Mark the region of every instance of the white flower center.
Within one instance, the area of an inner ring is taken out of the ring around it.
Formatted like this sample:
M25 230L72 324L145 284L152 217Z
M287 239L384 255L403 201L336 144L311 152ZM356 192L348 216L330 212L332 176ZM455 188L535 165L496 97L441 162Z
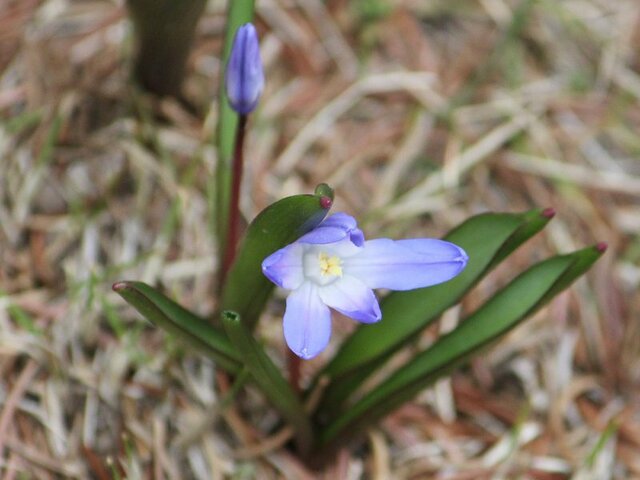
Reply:
M343 275L342 264L342 260L339 256L330 254L324 251L320 251L316 249L311 249L307 252L305 252L303 260L304 276L315 283L322 286L332 283Z
M330 256L324 252L320 252L319 257L320 271L322 276L342 276L342 267L341 269L342 260L337 256Z

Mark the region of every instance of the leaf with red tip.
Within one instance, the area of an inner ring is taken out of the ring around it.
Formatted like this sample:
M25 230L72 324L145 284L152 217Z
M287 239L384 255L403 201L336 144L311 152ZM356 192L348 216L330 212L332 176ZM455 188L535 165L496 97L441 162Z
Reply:
M343 407L321 433L320 448L333 449L337 440L345 441L389 413L478 352L489 345L536 311L588 270L603 253L599 244L567 255L556 256L535 265L517 277L459 324L453 331L441 337L431 346L411 358L407 362L388 374L385 380L353 404Z
M512 252L544 227L550 219L547 210L537 209L521 214L499 213L487 213L472 217L446 235L444 239L459 245L467 252L469 259L466 269L457 277L446 283L423 289L391 293L382 302L382 321L378 324L360 326L353 335L346 340L335 357L318 376L329 376L331 381L325 390L319 409L319 415L329 415L372 374L377 371L397 350L415 339L420 332L439 317L445 310L453 305L482 278Z
M283 198L263 210L251 223L223 287L221 304L222 309L236 312L245 324L251 328L255 325L274 286L262 273L261 264L264 259L277 250L293 242L322 222L332 203L333 191L327 184L320 184L313 195L299 195Z

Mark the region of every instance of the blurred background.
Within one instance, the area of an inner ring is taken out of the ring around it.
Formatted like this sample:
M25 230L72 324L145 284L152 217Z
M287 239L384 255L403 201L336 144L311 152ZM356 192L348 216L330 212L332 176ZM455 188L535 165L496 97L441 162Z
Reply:
M215 309L215 251L209 215L210 181L218 162L212 140L216 128L225 2L209 0L197 27L180 95L159 98L137 88L131 78L135 42L124 2L103 0L0 0L0 472L5 479L111 478L196 479L248 478L415 479L640 479L640 56L640 3L634 0L327 0L258 0L256 17L268 85L258 110L250 119L242 209L247 219L281 196L312 191L317 183L326 182L336 189L335 210L358 215L368 236L440 236L470 215L486 211L518 211L551 206L558 213L550 225L481 283L460 308L468 312L533 261L605 240L610 248L589 274L482 356L397 411L323 472L310 472L266 433L275 417L254 391L247 391L241 407L217 412L220 382L213 364L149 325L110 290L114 280L139 279L159 287L194 311L207 316ZM275 358L282 358L281 304L275 300L259 331ZM453 310L420 339L425 344L456 323L460 310ZM337 319L333 348L353 325ZM307 379L327 356L304 364Z

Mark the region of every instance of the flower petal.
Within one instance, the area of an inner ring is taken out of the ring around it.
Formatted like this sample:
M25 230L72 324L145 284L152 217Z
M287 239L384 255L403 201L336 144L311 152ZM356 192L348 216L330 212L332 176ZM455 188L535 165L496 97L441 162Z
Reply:
M321 300L318 294L318 287L309 282L305 282L287 297L286 306L283 322L284 336L289 347L295 354L304 359L311 359L325 349L329 341L331 333L331 321L330 310Z
M297 242L313 244L325 244L337 242L347 237L347 232L342 228L334 226L325 226L322 224L311 231L299 238Z
M357 228L357 221L354 217L347 214L343 212L337 212L327 217L320 225L327 226L336 226L341 228L346 231L349 231Z
M362 250L363 247L358 247L349 239L346 238L341 241L325 245L314 247L316 251L323 251L331 255L335 255L343 259L355 255Z
M361 247L364 245L365 241L364 233L360 229L356 228L349 232L349 238L351 242L355 245L359 247Z
M364 247L354 256L344 259L343 270L346 275L355 276L371 288L386 288L394 290L407 290L426 287L447 281L456 276L465 268L468 258L465 252L459 247L449 242L435 239L411 239L394 241L389 239L376 239L365 242Z
M364 323L373 323L381 320L381 311L377 300L373 291L357 278L349 276L344 276L331 284L320 287L318 291L320 297L325 304L345 315Z
M364 243L364 236L362 231L357 228L357 221L353 217L342 212L338 212L325 219L320 225L300 238L298 242L314 244L326 244L336 242L348 238L357 246L362 246Z
M304 247L298 243L293 243L275 252L266 258L262 263L262 271L264 275L277 285L283 288L292 290L297 288L304 282L304 275L302 259L303 259Z

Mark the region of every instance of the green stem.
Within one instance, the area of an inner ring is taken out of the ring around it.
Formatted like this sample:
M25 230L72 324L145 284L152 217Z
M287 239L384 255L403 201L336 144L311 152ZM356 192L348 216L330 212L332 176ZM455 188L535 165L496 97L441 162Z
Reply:
M219 111L216 135L216 143L218 154L218 160L216 170L216 175L209 190L211 195L210 201L214 207L212 211L215 230L218 242L219 260L219 265L224 265L224 256L227 250L227 229L229 225L230 200L232 180L232 160L234 154L238 116L229 105L226 95L223 70L220 78L219 97L218 107ZM253 20L255 0L229 0L228 5L227 21L224 46L222 54L222 64L226 66L230 53L235 33L240 26Z
M223 325L231 341L237 349L247 369L260 389L282 416L294 428L296 445L302 456L308 454L312 446L313 434L311 423L302 403L280 372L255 339L252 334L242 323L238 314L230 311L225 311L222 315Z
M193 40L196 26L206 4L206 0L126 0L134 27L136 43L136 55L133 68L134 77L144 89L161 96L172 96L179 97L186 64Z

